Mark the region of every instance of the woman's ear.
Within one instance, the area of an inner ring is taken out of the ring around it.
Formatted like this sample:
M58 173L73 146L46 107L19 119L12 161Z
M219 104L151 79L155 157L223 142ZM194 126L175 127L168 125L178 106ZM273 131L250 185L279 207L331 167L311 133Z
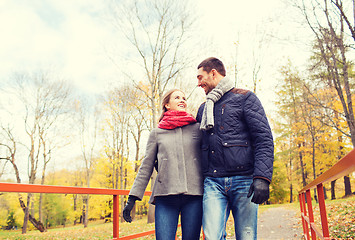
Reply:
M170 108L170 104L166 104L165 107L168 111Z

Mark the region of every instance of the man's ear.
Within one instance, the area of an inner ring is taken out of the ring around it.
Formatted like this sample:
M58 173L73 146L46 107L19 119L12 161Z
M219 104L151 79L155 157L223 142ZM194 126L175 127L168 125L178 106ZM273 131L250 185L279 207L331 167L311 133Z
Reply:
M218 73L216 69L212 69L211 71L212 75L213 78L217 77L217 75Z

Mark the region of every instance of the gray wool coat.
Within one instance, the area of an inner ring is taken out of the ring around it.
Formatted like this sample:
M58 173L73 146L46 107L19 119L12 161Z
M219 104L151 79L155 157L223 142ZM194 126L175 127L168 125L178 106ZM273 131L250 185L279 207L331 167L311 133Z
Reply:
M180 194L191 195L203 195L203 180L201 168L201 162L200 145L202 133L199 129L199 123L196 123L169 130L165 129L156 128L151 131L146 148L146 152L136 178L129 194L142 199L144 193L153 171L154 167L154 163L157 158L158 161L158 172L149 202L154 205L156 196L176 195Z

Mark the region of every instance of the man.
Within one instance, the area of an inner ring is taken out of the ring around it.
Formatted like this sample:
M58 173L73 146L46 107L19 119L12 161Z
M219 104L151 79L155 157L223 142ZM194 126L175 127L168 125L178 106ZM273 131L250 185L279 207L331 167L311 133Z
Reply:
M198 67L197 78L199 87L203 88L207 96L206 102L201 105L197 114L197 121L201 123L200 129L203 130L202 145L202 167L204 178L203 215L203 228L206 238L210 240L225 239L226 235L225 227L231 210L234 218L236 239L257 239L257 215L258 205L266 201L269 197L269 186L272 177L274 153L274 147L272 133L263 108L260 101L253 92L235 88L226 76L226 72L223 64L219 59L211 57L201 62Z

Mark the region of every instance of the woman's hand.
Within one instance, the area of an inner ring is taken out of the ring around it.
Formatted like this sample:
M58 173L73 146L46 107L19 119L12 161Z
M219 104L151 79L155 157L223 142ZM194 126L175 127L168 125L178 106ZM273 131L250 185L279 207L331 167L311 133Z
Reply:
M132 219L130 214L132 209L133 209L135 202L135 201L139 199L139 198L135 196L129 195L128 200L123 210L123 217L125 221L130 223L131 221L132 223Z

